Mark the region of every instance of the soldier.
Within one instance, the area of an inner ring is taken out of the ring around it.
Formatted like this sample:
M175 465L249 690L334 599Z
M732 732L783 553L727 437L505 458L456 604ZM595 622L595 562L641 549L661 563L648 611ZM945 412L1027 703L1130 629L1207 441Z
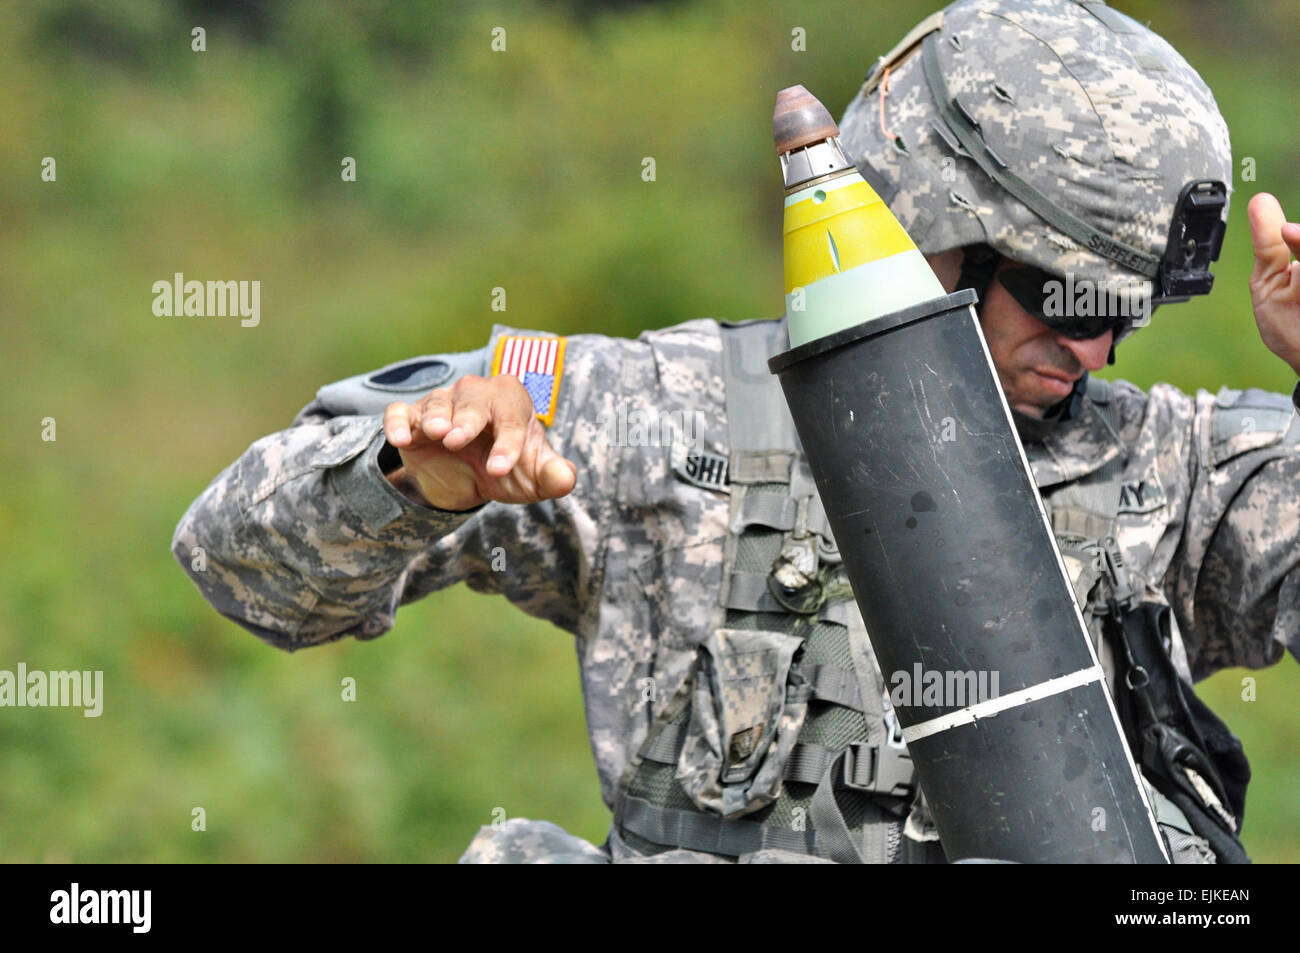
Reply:
M497 325L481 350L416 358L322 388L286 430L258 440L209 486L179 523L172 548L187 571L192 546L207 549L208 570L190 575L216 609L271 644L290 651L343 638L373 639L390 629L398 606L462 580L575 634L592 750L614 824L600 848L547 823L517 819L479 831L462 862L941 862L945 860L801 451L772 434L738 434L727 401L768 376L766 357L784 347L784 322L693 321L626 340L594 335L558 336ZM946 288L976 288L982 328L1174 861L1244 860L1237 838L1249 772L1235 737L1195 699L1191 684L1226 666L1262 667L1278 661L1300 622L1300 429L1290 397L1253 390L1196 394L1090 378L1147 316L1141 283L1165 254L1179 209L1196 211L1188 183L1232 180L1228 134L1208 88L1162 38L1101 4L1046 0L962 0L921 24L874 67L841 123L844 146L914 238ZM1248 209L1256 262L1249 291L1264 344L1300 375L1300 281L1290 260L1300 235L1271 196L1258 195ZM1157 721L1188 740L1189 760L1165 764L1143 739L1142 705L1154 701ZM820 571L807 590L780 584L791 545L815 548ZM1186 258L1182 284L1156 288L1204 294L1214 228ZM1122 290L1100 307L1056 307L1052 284ZM1157 646L1146 695L1133 688L1132 646ZM492 550L509 550L509 571L492 572Z

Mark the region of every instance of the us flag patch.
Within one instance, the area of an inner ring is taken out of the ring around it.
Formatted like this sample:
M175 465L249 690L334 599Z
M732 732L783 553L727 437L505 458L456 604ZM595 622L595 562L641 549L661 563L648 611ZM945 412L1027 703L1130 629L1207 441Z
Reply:
M563 364L566 338L562 337L528 337L504 335L497 340L492 367L491 375L506 374L516 377L522 383L532 399L534 409L542 423L549 427L553 422Z

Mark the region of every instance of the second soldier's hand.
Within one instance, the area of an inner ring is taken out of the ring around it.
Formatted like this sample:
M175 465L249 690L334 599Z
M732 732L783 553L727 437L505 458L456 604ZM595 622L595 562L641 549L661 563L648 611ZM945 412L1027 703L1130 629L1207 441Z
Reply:
M1250 281L1253 310L1262 339L1267 348L1282 359L1300 376L1300 265L1291 258L1300 255L1300 225L1288 222L1279 201L1272 194L1260 193L1253 197L1247 207L1255 259Z
M549 445L525 387L513 376L501 375L487 379L467 374L450 387L434 390L415 403L394 402L386 408L383 420L385 437L400 455L402 467L386 475L390 481L415 500L443 510L464 511L488 501L523 504L567 495L576 483L576 465L556 453Z

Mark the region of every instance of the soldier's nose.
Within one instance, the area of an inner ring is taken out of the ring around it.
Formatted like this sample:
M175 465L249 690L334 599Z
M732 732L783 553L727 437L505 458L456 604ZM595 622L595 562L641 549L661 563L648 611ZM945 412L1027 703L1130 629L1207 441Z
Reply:
M1063 335L1057 335L1057 343L1072 354L1079 363L1088 371L1095 371L1105 366L1109 355L1114 332L1109 330L1098 337L1082 340L1070 338Z

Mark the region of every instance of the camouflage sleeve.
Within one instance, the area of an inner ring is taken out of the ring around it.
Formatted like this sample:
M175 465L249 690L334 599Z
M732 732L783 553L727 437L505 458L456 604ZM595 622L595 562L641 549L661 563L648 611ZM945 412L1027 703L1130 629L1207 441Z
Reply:
M591 402L614 397L625 341L593 335L567 337L549 442L578 466L577 486L568 497L525 506L491 503L461 514L416 505L390 484L380 471L378 456L385 447L380 414L334 415L318 400L302 410L290 428L256 441L206 488L180 521L172 542L173 554L216 610L272 645L290 651L351 636L371 640L391 628L397 607L462 580L479 592L504 594L523 610L572 632L592 601L603 521L600 511L614 477L606 446L594 438ZM483 354L490 357L497 337L511 330L498 326ZM380 400L414 399L387 394Z
M1190 489L1179 557L1171 568L1172 597L1194 679L1199 680L1227 667L1261 668L1277 662L1287 648L1300 659L1300 420L1292 397L1249 388L1243 392L1224 388L1216 395L1199 391L1193 408L1187 477Z

